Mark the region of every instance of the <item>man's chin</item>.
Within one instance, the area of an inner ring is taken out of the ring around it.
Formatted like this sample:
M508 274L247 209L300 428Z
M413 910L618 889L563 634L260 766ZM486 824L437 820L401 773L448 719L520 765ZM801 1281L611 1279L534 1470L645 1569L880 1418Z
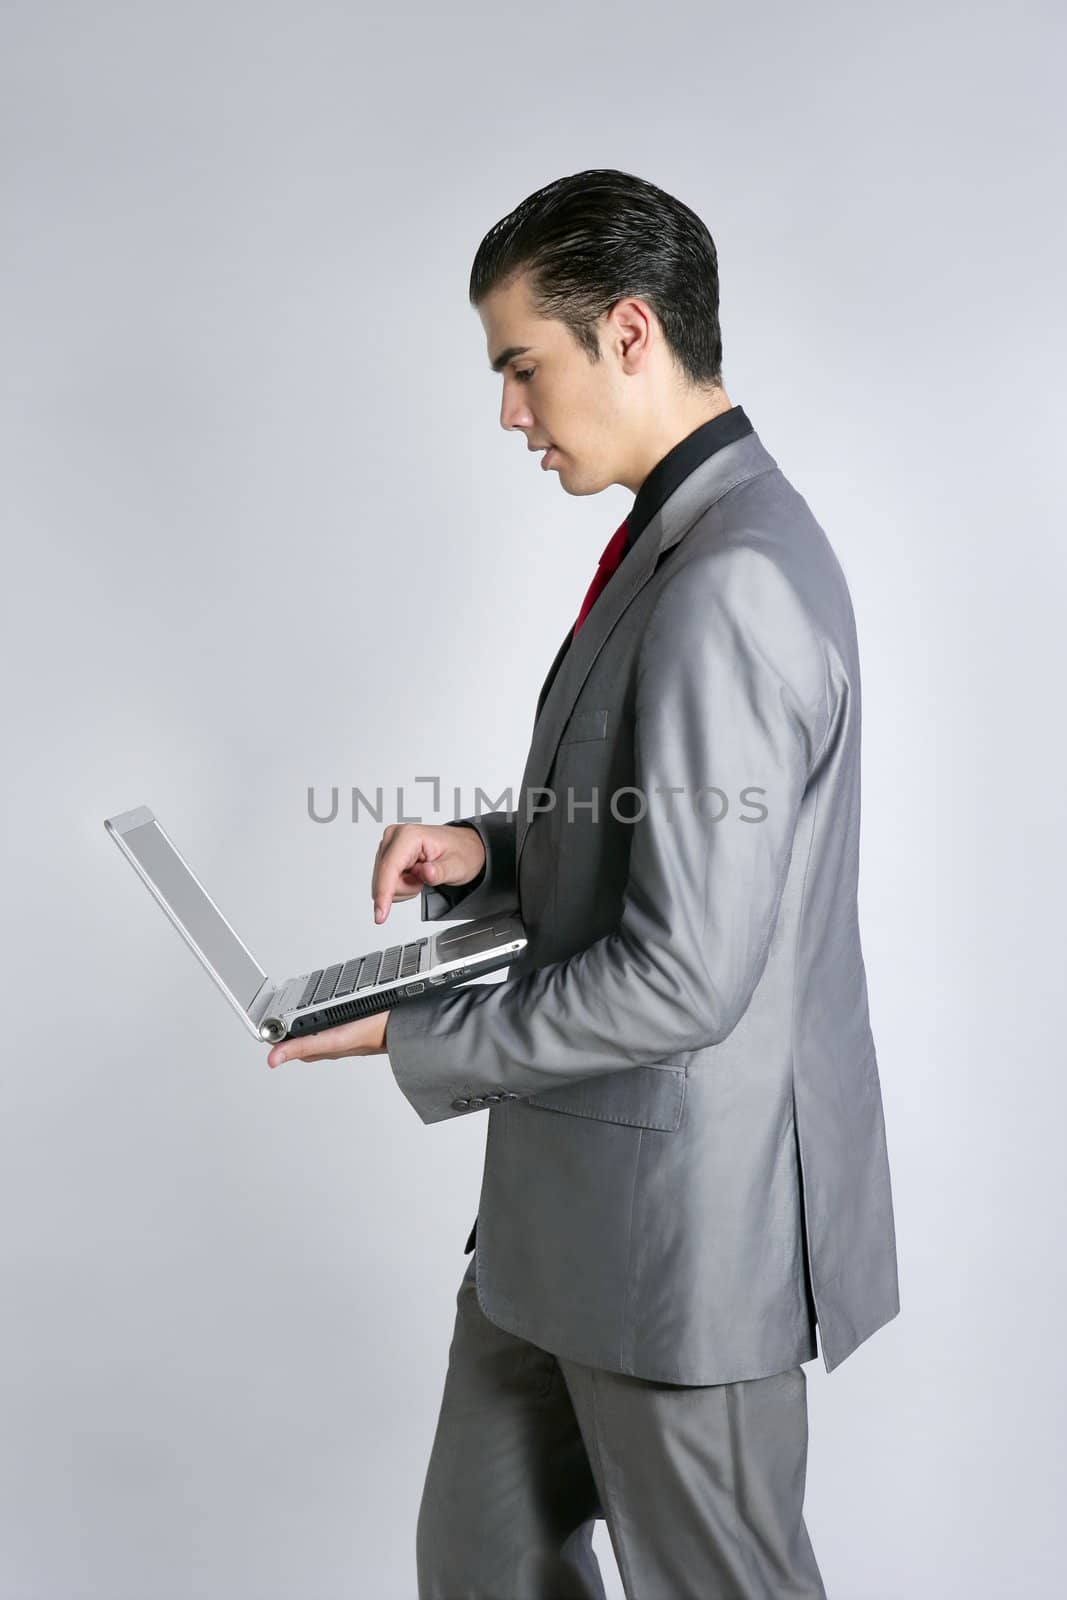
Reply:
M584 497L600 492L600 486L587 484L573 478L568 479L561 471L557 470L558 480L565 493L575 497Z

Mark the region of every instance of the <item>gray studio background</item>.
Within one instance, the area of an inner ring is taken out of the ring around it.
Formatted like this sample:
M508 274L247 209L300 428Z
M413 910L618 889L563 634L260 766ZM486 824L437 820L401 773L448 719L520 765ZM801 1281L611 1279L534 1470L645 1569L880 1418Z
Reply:
M269 971L282 974L416 933L417 901L374 928L368 888L380 825L343 819L353 784L442 823L520 780L538 687L630 494L572 499L499 424L500 393L466 281L482 232L540 183L587 166L616 165L662 184L701 212L720 250L726 388L830 534L854 594L864 673L864 819L861 914L894 1180L903 1313L834 1374L810 1364L807 1520L832 1600L1046 1598L1060 1575L1063 1474L1063 750L1063 122L1055 102L1064 37L1053 5L639 5L392 9L318 3L3 3L2 28L5 1015L0 1130L0 1598L33 1600L414 1600L414 1525L478 1193L485 1119L424 1128L380 1057L271 1071L102 829L104 815L148 802ZM342 788L342 819L313 824L305 796ZM603 1523L597 1540L614 1598L621 1595Z

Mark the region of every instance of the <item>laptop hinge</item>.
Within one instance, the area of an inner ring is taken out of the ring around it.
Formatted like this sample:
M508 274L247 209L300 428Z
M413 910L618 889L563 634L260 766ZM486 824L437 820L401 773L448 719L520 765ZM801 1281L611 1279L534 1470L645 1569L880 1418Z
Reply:
M279 989L273 979L267 977L248 1008L248 1015L257 1030L263 1018L271 1008Z

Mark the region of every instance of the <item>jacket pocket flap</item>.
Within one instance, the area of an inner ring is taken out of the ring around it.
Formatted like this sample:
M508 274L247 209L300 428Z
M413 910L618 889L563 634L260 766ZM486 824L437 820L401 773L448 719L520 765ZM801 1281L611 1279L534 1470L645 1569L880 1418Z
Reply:
M686 1088L685 1067L657 1066L640 1066L580 1080L553 1090L547 1090L525 1098L527 1105L594 1119L665 1131L675 1131L680 1123Z

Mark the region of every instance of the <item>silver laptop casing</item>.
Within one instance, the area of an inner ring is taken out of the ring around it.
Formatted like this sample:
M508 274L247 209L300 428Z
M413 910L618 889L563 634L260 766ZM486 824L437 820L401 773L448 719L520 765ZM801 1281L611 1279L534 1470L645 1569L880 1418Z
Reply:
M450 986L476 975L491 972L511 962L527 944L520 919L515 914L475 919L424 937L428 948L417 975L365 987L337 1002L328 1000L302 1007L298 1004L313 970L278 982L266 974L202 885L148 806L143 805L105 819L105 828L254 1037L272 1044L288 1036L322 1030L307 1024L334 1009L342 1015L318 1021L326 1026L385 1009L385 999L395 1005L433 988Z

